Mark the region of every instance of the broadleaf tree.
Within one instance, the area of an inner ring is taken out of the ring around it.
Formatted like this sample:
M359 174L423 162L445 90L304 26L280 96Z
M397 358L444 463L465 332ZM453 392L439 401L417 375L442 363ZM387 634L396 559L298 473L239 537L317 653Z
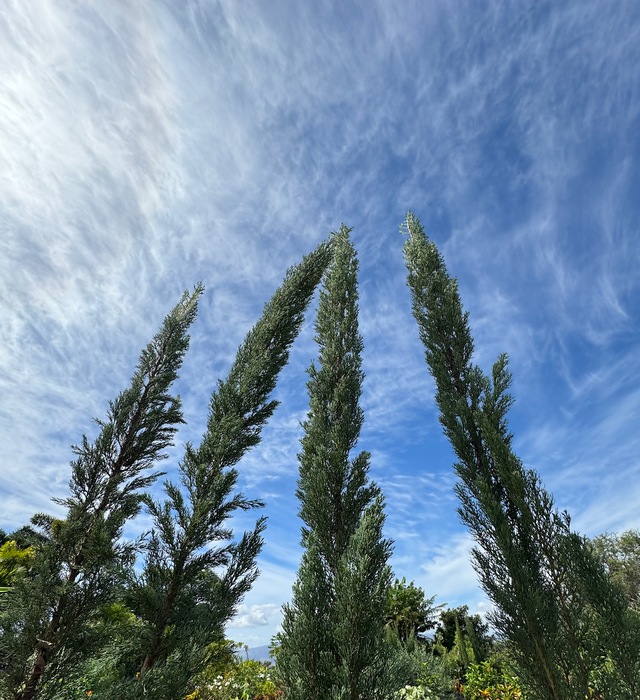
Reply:
M422 588L415 586L414 581L407 584L404 576L401 581L397 577L389 589L385 615L387 627L396 631L401 641L407 642L410 637L417 637L426 631L435 627L437 614L444 605L434 605L435 595L427 599Z

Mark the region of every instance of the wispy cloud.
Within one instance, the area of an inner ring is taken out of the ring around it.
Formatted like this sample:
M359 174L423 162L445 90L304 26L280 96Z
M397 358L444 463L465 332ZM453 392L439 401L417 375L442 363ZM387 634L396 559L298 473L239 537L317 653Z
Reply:
M472 604L477 604L478 594L470 596L470 592L477 586L477 576L470 563L469 556L472 546L472 541L467 536L458 536L437 547L430 557L421 567L424 573L424 577L420 584L428 592L438 592L438 603L445 602L450 606L455 606L468 597L473 597Z

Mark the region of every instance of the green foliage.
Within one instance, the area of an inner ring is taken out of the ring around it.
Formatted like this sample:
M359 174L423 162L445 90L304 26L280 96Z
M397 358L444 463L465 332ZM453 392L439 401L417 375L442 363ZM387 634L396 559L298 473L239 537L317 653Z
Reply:
M467 700L516 700L521 698L521 690L519 684L519 680L501 669L489 660L478 664L471 665L468 670L464 687L464 695Z
M145 636L142 643L145 653L140 669L141 686L146 688L147 675L152 668L182 654L178 672L188 678L200 670L205 657L197 654L185 656L183 651L187 643L202 649L223 636L223 629L258 575L256 560L262 547L266 518L259 519L253 531L246 532L238 543L230 541L233 535L227 523L237 510L246 511L263 506L260 500L248 500L240 493L234 493L239 475L234 466L248 450L259 443L261 430L279 404L270 398L280 372L288 360L290 348L301 328L307 306L331 258L332 246L324 242L300 264L288 270L282 285L264 308L263 315L241 344L227 378L220 381L212 395L206 432L198 448L188 444L179 467L181 485L165 482L164 487L167 498L162 504L146 497L145 502L154 523L143 574L131 588L131 604L144 622Z
M331 570L335 570L360 522L364 510L380 493L380 489L368 479L370 453L362 451L350 461L349 454L356 446L365 417L359 403L364 375L361 369L363 342L358 330L357 257L348 236L350 230L343 225L335 240L335 259L323 280L315 326L315 340L319 347L319 368L312 362L308 372L310 378L307 384L310 401L308 417L303 424L302 450L299 455L300 475L296 494L300 500L300 516L303 521L302 538L304 544L311 531L315 533L322 554Z
M469 665L471 657L473 658L472 650L466 636L463 635L461 626L457 617L455 621L456 627L455 640L454 649L461 669L461 673L464 674Z
M394 679L389 678L383 638L385 621L384 613L391 573L386 563L391 553L390 542L383 538L383 527L385 519L383 499L379 495L372 504L367 506L340 562L334 580L335 597L333 615L333 635L340 664L337 668L337 697L346 700L358 700L364 697L373 697L388 690Z
M25 573L31 565L35 556L35 549L31 546L20 548L15 540L7 540L0 547L0 593L5 593L9 591L9 586L14 578Z
M407 585L405 577L400 581L397 577L389 589L385 613L386 625L397 631L401 640L406 642L412 634L415 636L435 626L434 617L443 606L434 606L435 595L425 600L424 591L420 588L416 587L413 582Z
M387 673L392 680L389 684L394 691L416 687L423 688L438 697L446 697L452 693L458 675L456 660L443 649L444 656L435 656L432 650L412 636L406 642L402 642L394 630L387 628L386 633L386 638L388 665Z
M450 652L440 645L440 653L436 655L433 647L430 648L411 637L407 643L401 642L396 634L388 630L387 643L390 647L390 671L396 684L394 692L389 697L398 698L406 697L450 699L462 700L461 690L464 678L459 654L455 646ZM472 651L467 640L467 651Z
M640 699L640 531L601 535L590 542L573 531L568 513L559 513L536 473L525 468L513 451L508 422L510 376L507 355L500 355L488 377L472 362L473 340L457 287L435 245L428 240L417 218L408 214L405 253L414 312L435 386L440 420L456 454L458 513L474 537L473 564L495 608L490 619L503 642L495 643L486 624L465 606L445 611L406 578L391 583L391 542L383 538L384 500L379 487L368 479L370 454L355 452L364 420L361 407L363 342L358 329L357 258L346 227L291 269L239 349L229 373L212 394L206 431L198 447L188 443L178 467L180 483L164 482L164 501L155 501L145 492L161 473L152 471L183 421L179 397L169 394L188 344L202 286L185 294L141 356L129 388L112 401L94 442L84 436L74 451L69 497L54 500L67 510L61 519L40 513L10 536L0 529L0 698L54 700L92 696L107 700L277 700L320 700L460 698L471 700L578 700L607 698ZM283 629L271 651L278 668L234 657L234 643L224 639L224 628L258 575L257 560L266 524L263 517L236 542L228 523L236 513L262 507L262 502L237 492L237 462L259 442L262 429L278 405L270 397L303 321L305 311L321 278L323 282L315 328L320 357L308 370L309 413L304 424L298 485L304 551L290 604L284 607ZM135 543L122 539L123 528L145 505L154 529ZM437 611L441 620L431 645L418 637L433 626ZM144 550L143 572L134 574L135 556Z
M474 348L467 313L463 312L456 280L450 277L435 244L428 240L417 218L410 213L405 224L410 236L404 247L415 316L425 350L426 361L436 384L436 398L443 427L459 461L454 466L459 479L455 489L460 502L458 513L478 544L472 551L473 563L485 591L494 603L492 623L509 644L523 684L531 698L566 700L588 697L590 678L604 650L611 649L629 697L638 697L637 638L625 602L584 539L571 530L569 514L556 512L552 496L543 488L536 473L526 469L512 450L507 414L514 399L507 393L511 382L506 354L497 359L490 378L471 362Z
M122 649L127 648L129 640L136 634L136 629L140 623L130 610L121 603L112 603L100 609L85 630L90 632L86 646L74 655L73 662L58 666L58 674L48 676L38 691L38 698L45 700L69 700L73 698L84 697L90 692L92 697L109 698L113 687L117 685L124 676L126 669L121 666Z
M47 538L38 533L32 526L22 526L17 530L9 534L5 533L0 527L0 546L10 541L14 541L19 549L25 549L31 547L35 547L40 544L44 544L47 540Z
M184 700L276 700L283 697L283 691L274 670L270 665L251 660L246 660L232 665L222 672L202 677L196 690L187 696Z
M416 686L423 687L429 689L439 697L458 697L459 694L456 689L460 685L458 660L453 652L440 656L430 655L424 663L420 674L415 682Z
M438 625L436 629L436 637L438 641L448 652L455 648L457 628L461 629L463 635L467 638L472 649L474 661L482 661L490 653L493 643L493 639L489 633L489 627L478 614L468 616L468 606L464 605L458 607L441 611Z
M160 474L147 471L165 456L163 451L171 444L178 425L183 422L180 399L167 393L176 378L189 343L188 328L194 320L202 287L198 286L192 294L186 293L165 320L161 329L142 353L129 387L109 404L106 420L95 420L101 430L93 443L84 435L80 446L73 447L76 458L73 462L69 497L53 500L66 508L66 517L62 520L43 514L35 515L31 522L40 530L31 575L18 578L0 612L0 655L4 668L0 681L5 690L21 700L34 698L43 684L65 676L68 668L77 664L82 655L99 643L94 622L100 608L115 599L126 568L132 566L135 546L121 540L123 526L140 511L142 493Z
M293 591L292 602L283 606L282 633L277 635L279 645L274 649L276 667L286 686L288 699L307 698L319 700L324 697L331 697L335 681L334 641L332 635L332 608L334 598L326 565L321 556L316 534L311 531L307 537L307 546L303 554Z
M27 527L15 533L19 550L36 547L28 576L17 576L16 559L29 557L3 541L3 574L13 577L11 595L3 596L0 606L0 685L17 699L62 697L88 685L100 687L101 697L122 700L147 694L173 700L185 693L194 676L210 659L211 643L221 642L223 627L258 574L255 561L262 545L263 518L236 543L225 523L235 512L263 505L234 492L238 474L233 465L260 440L260 431L278 404L269 398L303 321L306 308L333 254L333 243L324 243L287 273L284 283L265 307L263 317L248 334L225 381L220 381L212 396L207 431L199 447L188 446L179 467L181 484L165 483L166 502L156 503L144 492L160 474L148 472L171 443L182 417L180 399L168 394L189 343L187 331L195 317L201 286L183 297L142 354L129 388L112 401L95 442L85 437L75 451L69 497L55 500L67 510L64 520L40 514L31 519L37 530ZM144 502L155 524L147 541L127 542L121 536L125 523L137 514ZM135 555L144 548L146 563L141 577L133 574Z
M480 622L479 614L472 617L467 616L465 619L465 630L466 636L472 651L472 657L476 663L480 663L484 661L488 650L491 646L493 639L484 640L480 637L478 630L478 626L487 627ZM477 625L474 618L478 618L478 623Z
M390 577L387 561L390 555L390 542L381 537L384 518L383 503L379 488L368 480L369 454L365 451L350 459L350 452L356 447L364 418L359 403L363 378L361 354L363 344L358 329L357 259L348 235L350 230L343 225L335 238L335 259L323 280L315 327L320 367L312 363L308 371L309 412L304 427L297 494L301 505L303 556L295 585L291 604L284 607L283 631L276 659L277 668L287 688L289 700L301 700L373 697L380 693L385 681L384 616Z
M596 537L592 542L595 551L604 561L611 580L622 587L631 606L636 610L640 610L640 530L629 530L619 535L607 533Z
M488 626L484 624L478 615L467 616L468 606L461 606L457 608L441 611L440 622L433 641L429 644L430 656L417 682L418 685L423 685L437 691L440 695L446 696L459 694L458 689L465 683L467 672L471 665L483 659L488 650L493 647L493 640L488 634Z

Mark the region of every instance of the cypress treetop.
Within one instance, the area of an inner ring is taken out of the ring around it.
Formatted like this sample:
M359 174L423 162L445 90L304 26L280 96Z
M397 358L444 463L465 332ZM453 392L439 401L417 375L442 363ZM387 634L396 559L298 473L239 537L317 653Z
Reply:
M364 450L351 459L351 451L356 447L365 417L359 403L364 375L361 367L363 343L358 326L357 258L349 236L351 230L343 224L335 236L335 257L323 280L315 325L315 340L319 348L318 367L313 361L308 370L309 413L303 424L304 432L298 457L300 465L297 495L301 503L299 514L303 521L302 536L304 545L310 531L315 531L320 550L329 567L334 571L358 525L364 509L380 494L379 488L368 480L370 454Z
M569 514L557 512L552 495L544 489L536 472L526 469L513 450L507 415L513 400L508 392L511 382L507 354L500 355L489 378L472 361L474 347L467 313L463 311L456 280L449 276L443 258L414 215L409 213L403 228L410 236L404 248L414 314L425 349L425 358L436 385L436 400L440 413L440 421L458 459L453 467L460 479L454 488L461 504L457 511L478 545L472 551L472 560L483 587L495 606L489 620L507 642L517 664L518 673L532 698L543 700L561 700L591 698L596 675L605 675L602 659L612 656L617 663L618 697L637 697L638 681L637 652L640 637L629 632L635 623L629 616L623 594L609 581L602 563L593 556L583 537L571 530Z

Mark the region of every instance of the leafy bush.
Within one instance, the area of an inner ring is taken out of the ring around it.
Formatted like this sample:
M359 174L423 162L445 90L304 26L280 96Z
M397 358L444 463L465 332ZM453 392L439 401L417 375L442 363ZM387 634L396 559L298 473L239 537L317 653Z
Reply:
M7 592L12 581L15 577L25 572L30 566L35 553L34 547L21 548L14 540L7 540L0 548L0 592Z
M443 656L429 656L423 666L421 674L417 679L415 685L426 689L433 693L433 697L439 697L445 695L451 695L455 687L458 676L457 669L457 663L453 654L449 653Z
M387 687L390 693L405 687L418 685L417 680L422 675L425 664L432 657L425 646L416 639L415 635L411 634L407 642L401 641L397 631L392 628L388 627L385 631L385 641L387 649L388 663L387 673L389 677Z
M283 697L283 692L277 679L273 669L270 665L251 660L247 660L235 664L223 673L219 673L214 677L203 677L201 683L194 693L187 696L186 700L275 700Z
M489 660L487 662L471 665L467 672L467 680L463 690L466 700L518 700L522 697L518 679L510 675Z
M407 685L396 693L393 700L431 700L429 699L437 700L436 694L428 688L424 686L411 686Z

